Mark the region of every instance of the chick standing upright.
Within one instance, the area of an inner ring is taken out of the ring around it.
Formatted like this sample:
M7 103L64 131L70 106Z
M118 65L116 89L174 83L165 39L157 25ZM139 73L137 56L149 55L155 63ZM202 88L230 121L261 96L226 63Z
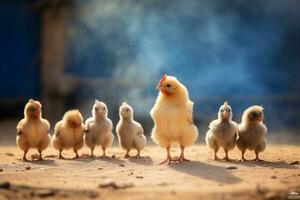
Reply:
M78 150L82 148L84 143L83 138L83 136L85 132L85 127L83 123L83 119L81 113L77 110L70 110L65 113L62 120L56 123L55 127L54 134L52 137L52 145L55 149L59 150L59 157L60 159L64 159L63 155L62 157L62 152L64 149L68 149L72 148L77 157L74 158L79 158L78 151Z
M193 122L193 103L194 102L190 101L188 91L186 87L178 81L175 77L171 76L164 75L157 86L157 89L160 91L155 103L150 113L151 116L154 122L154 127L152 131L152 137L153 141L161 146L161 147L166 148L167 154L167 158L161 164L167 162L170 164L171 161L189 161L185 158L184 153L185 147L192 145L196 140L198 135L198 131L196 127ZM179 144L181 149L181 153L178 159L172 158L170 154L170 149L173 144Z
M240 150L242 154L242 158L241 159L242 161L246 160L244 156L245 153L247 149L256 151L255 152L256 156L254 160L256 161L260 161L259 157L259 153L265 150L266 145L266 141L265 137L267 132L267 128L264 124L263 122L264 118L263 108L264 107L255 105L250 107L245 110L242 116L242 120L238 127L238 135L237 146L239 150Z
M30 99L25 106L24 111L24 118L18 124L16 128L17 132L16 142L20 149L24 151L23 160L27 162L26 154L30 148L37 148L40 155L39 160L42 160L42 151L46 149L50 142L50 137L49 133L50 125L47 120L42 118L42 114L41 110L42 106L40 102Z
M85 125L86 125L86 129L85 142L87 145L91 150L91 157L95 156L94 155L93 152L96 145L100 145L103 151L103 153L102 157L106 157L106 154L105 150L112 145L112 144L114 140L114 136L112 132L113 126L112 121L107 117L108 113L107 107L105 103L98 100L95 100L95 102L92 110L92 114L93 116L86 120Z
M206 135L206 142L208 147L214 150L214 160L220 159L217 157L217 153L220 147L224 148L225 156L224 160L230 160L228 156L228 151L233 149L236 145L236 140L237 136L238 126L233 120L232 122L232 116L233 116L231 107L229 106L227 102L223 102L225 103L220 107L218 114L218 119L212 121L209 126L209 129Z
M136 122L133 115L134 113L132 107L125 102L124 101L120 107L119 112L120 119L117 125L116 130L118 136L120 147L126 150L125 158L129 158L129 153L132 148L134 148L138 151L136 157L140 159L140 152L146 145L146 138L144 135L144 131L140 123Z

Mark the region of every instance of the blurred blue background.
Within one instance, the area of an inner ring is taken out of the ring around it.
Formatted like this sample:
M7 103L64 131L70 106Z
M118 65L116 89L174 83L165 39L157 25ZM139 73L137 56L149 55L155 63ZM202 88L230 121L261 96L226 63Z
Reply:
M157 95L155 86L164 73L176 76L190 90L190 98L195 102L194 115L198 126L205 130L209 122L216 117L219 106L228 99L235 115L233 119L239 122L244 109L253 104L265 106L266 123L272 132L288 131L297 133L299 129L300 105L300 86L299 82L300 66L300 0L281 0L249 1L233 0L229 1L191 0L184 1L132 0L118 1L92 0L88 1L82 0L69 1L65 0L44 1L26 0L0 1L0 54L1 58L0 67L0 114L2 118L22 116L22 109L28 98L35 98L41 100L45 108L44 113L52 121L57 121L65 110L72 108L80 108L85 118L89 116L92 105L95 98L105 101L109 105L110 115L116 125L118 118L118 106L125 100L134 107L137 117L149 133L152 123L149 113Z

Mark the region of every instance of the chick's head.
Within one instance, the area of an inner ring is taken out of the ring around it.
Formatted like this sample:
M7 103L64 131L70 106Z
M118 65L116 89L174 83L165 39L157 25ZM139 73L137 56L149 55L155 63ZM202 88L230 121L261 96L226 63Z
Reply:
M105 103L98 100L95 100L95 103L94 103L92 112L94 117L103 117L107 116L107 107Z
M64 123L66 123L67 126L71 128L78 128L82 125L83 121L83 118L80 112L78 111L80 110L69 110L71 111L67 111L64 115L63 119Z
M24 116L26 117L33 118L40 118L41 116L41 110L42 106L40 102L38 101L36 101L32 99L30 99L25 106L24 112Z
M232 112L232 110L230 106L227 101L220 107L218 114L218 118L222 120L231 120L233 115Z
M263 122L264 118L264 111L263 113L264 108L261 106L254 105L256 106L252 106L245 110L244 114L243 115L243 121L250 122L258 123Z
M128 104L126 103L128 102L123 102L121 106L120 105L119 113L120 117L125 118L133 118L133 111L132 107Z
M163 94L167 96L170 96L176 93L180 87L180 83L176 78L172 76L164 75L159 82L156 88L157 89Z

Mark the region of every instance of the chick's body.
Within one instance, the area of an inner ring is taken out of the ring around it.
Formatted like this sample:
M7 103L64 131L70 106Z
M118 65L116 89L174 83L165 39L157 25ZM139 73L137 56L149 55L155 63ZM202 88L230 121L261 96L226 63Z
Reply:
M179 161L187 160L184 157L184 148L193 144L196 140L198 135L198 131L196 127L193 123L193 103L189 99L188 92L185 86L180 83L175 77L165 75L159 83L157 87L160 91L157 99L150 113L151 116L154 122L154 126L151 136L154 142L162 147L167 149L167 159L163 162L177 161L172 159L169 152L172 144L179 144L181 148L182 152L178 160Z
M120 116L120 120L119 121L116 128L117 134L118 134L119 144L121 148L127 151L125 155L126 159L127 158L129 157L129 153L131 149L136 149L138 153L137 153L136 157L140 157L140 152L146 145L146 138L144 134L144 131L140 123L136 122L133 117L133 110L130 105L128 105L125 101L121 106L119 112Z
M68 149L72 148L76 155L76 158L78 158L78 150L82 148L84 143L83 138L84 133L85 131L85 127L83 123L83 119L81 113L77 110L70 110L64 114L64 116L62 120L56 123L55 127L54 134L52 137L52 145L55 149L59 150L59 158L64 158L61 154L64 149Z
M26 158L26 154L30 148L35 148L39 151L40 155L39 159L42 159L42 151L46 149L48 146L50 142L50 136L49 134L50 126L49 122L45 119L42 118L41 113L41 106L40 102L30 99L26 105L24 111L24 119L23 119L18 123L17 128L17 133L16 142L19 148L24 151L24 153L23 160L27 160Z
M110 147L112 144L114 140L114 136L112 132L113 126L112 122L107 116L107 107L104 103L97 100L96 100L92 110L93 115L94 116L86 120L86 132L85 141L87 146L91 148L91 156L93 156L93 152L96 145L100 145L102 147L103 153L102 157L106 157L106 153L105 152L106 148Z
M244 111L242 118L242 122L239 124L238 129L238 134L237 145L238 149L242 152L242 156L241 160L246 160L244 157L244 153L245 153L247 149L256 151L255 152L256 156L255 160L259 161L260 160L258 156L260 152L264 151L266 147L266 142L267 144L265 137L267 132L267 128L263 123L264 116L263 115L263 108L260 106L252 106L250 107Z
M226 101L220 108L218 115L218 119L212 121L209 126L209 129L206 135L206 142L209 148L213 149L214 151L214 160L218 159L217 154L217 152L221 146L224 150L226 155L224 159L229 161L228 152L228 151L233 149L236 145L236 141L238 126L235 122L231 120L232 118L232 111L230 106L229 106Z

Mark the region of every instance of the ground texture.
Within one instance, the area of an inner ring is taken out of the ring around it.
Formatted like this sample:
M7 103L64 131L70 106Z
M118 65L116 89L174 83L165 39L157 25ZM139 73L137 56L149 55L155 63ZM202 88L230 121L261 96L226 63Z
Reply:
M107 153L111 158L99 158L101 152L99 148L95 152L98 157L94 158L88 158L89 149L85 147L80 152L82 158L75 160L71 159L74 155L72 151L67 151L63 154L70 159L60 160L56 159L57 152L49 147L44 153L45 161L21 162L22 152L14 145L2 145L0 149L0 199L80 199L133 199L220 199L300 199L296 192L300 193L300 147L295 145L269 145L260 157L266 161L260 162L248 161L244 162L234 161L227 162L211 160L212 154L204 145L195 145L186 149L186 156L193 161L189 162L159 165L164 158L165 154L164 150L155 146L148 146L142 153L142 158L138 159L134 158L127 159L123 158L123 151L116 146L112 147ZM240 153L236 149L230 153L231 158L240 159ZM251 159L255 157L252 152L248 152L245 157ZM37 153L33 150L28 153L28 158ZM171 154L178 155L178 149L175 147ZM224 154L220 152L220 158Z

